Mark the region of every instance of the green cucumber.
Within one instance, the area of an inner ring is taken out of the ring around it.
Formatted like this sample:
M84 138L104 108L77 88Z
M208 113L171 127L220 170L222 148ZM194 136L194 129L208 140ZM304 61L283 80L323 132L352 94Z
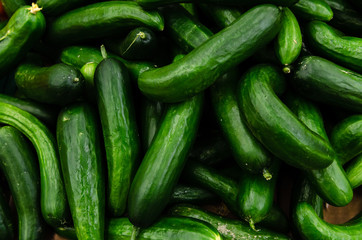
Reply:
M100 2L92 4L70 11L55 19L49 28L47 40L54 44L67 45L85 40L104 37L114 35L114 32L126 28L142 26L147 26L153 29L162 31L164 27L164 23L162 17L156 12L148 12L142 9L137 3L128 1L110 1L106 2Z
M301 51L302 45L302 37L300 28L297 20L292 11L288 8L283 8L283 20L281 29L275 41L275 49L276 55L282 65L286 66L292 64L298 57ZM289 67L283 69L284 73L290 71Z
M216 228L225 240L242 239L272 239L276 240L281 239L290 239L288 236L268 230L264 229L259 229L257 232L252 229L245 223L238 220L224 218L209 212L199 209L196 207L188 205L177 205L170 210L171 215L188 217L209 223L211 225Z
M180 7L181 6L187 10L192 16L197 16L197 10L195 4L191 3L180 3Z
M315 212L312 206L305 202L302 202L297 205L295 212L293 214L293 220L294 224L297 229L299 234L305 239L310 240L319 239L338 240L342 239L347 240L356 240L361 238L362 234L362 215L350 221L345 224L340 225L336 225L328 223L321 219Z
M214 203L219 200L218 199L214 194L202 188L191 186L184 185L178 184L174 189L170 200L170 204L182 203L199 204L207 204Z
M219 30L220 30L230 25L238 18L242 15L242 11L236 8L231 7L227 6L214 5L206 4L201 4L197 5L199 6L205 15L206 15L218 26Z
M290 229L289 222L289 221L285 214L279 206L275 205L273 205L268 214L258 225L263 228L264 228L283 233L288 233Z
M306 29L307 37L310 45L309 46L323 57L327 58L332 61L340 64L343 66L355 71L362 72L362 38L352 37L348 37L342 36L326 23L318 21L313 21L308 24Z
M298 2L291 7L291 9L296 16L304 19L308 21L315 20L326 21L330 21L333 17L333 12L329 5L323 0L299 0Z
M12 217L9 204L9 197L5 196L4 192L2 188L4 186L1 186L0 189L0 240L3 240L14 239L15 234L14 233L14 226Z
M275 68L268 65L257 65L249 70L243 77L238 91L238 98L241 110L246 120L247 124L254 135L271 153L288 164L301 169L320 169L329 166L333 161L336 154L329 143L309 129L306 125L299 121L297 117L283 104L277 96L284 92L285 85L284 78Z
M83 102L65 107L58 116L57 129L57 139L65 187L76 232L79 239L104 239L105 211L105 181L102 170L102 162L99 136L97 126L97 117L91 107Z
M60 105L66 105L73 102L82 95L84 83L84 80L80 72L75 67L61 63L53 65L49 67L42 67L28 63L23 63L17 69L15 75L15 81L18 88L24 95L31 99L39 102Z
M48 16L55 16L63 13L80 6L82 5L86 5L90 3L94 2L94 0L37 0L37 4L42 8L45 15Z
M30 49L35 44L39 41L45 29L45 18L36 4L35 3L32 7L26 6L19 8L10 19L8 23L5 27L0 30L0 72L3 74L10 70L17 65Z
M253 54L259 48L272 40L279 30L281 21L281 13L280 9L272 5L260 5L250 10L244 14L228 27L216 34L183 58L169 65L142 73L138 79L138 85L142 93L150 98L166 102L177 102L182 101L202 91L211 85L215 80L235 66Z
M128 210L130 221L135 225L139 227L148 227L157 219L169 201L173 189L177 182L187 158L188 153L195 138L202 110L203 102L203 94L200 94L182 103L170 105L166 112L162 123L150 147L146 153L133 181L131 187L128 200Z
M108 169L108 207L111 215L119 217L124 213L129 189L140 153L140 144L132 95L131 81L126 67L118 60L111 58L106 58L98 64L95 74L94 81L97 98L97 102L103 133Z
M39 173L36 162L37 160L31 145L23 135L16 129L10 126L5 126L0 129L0 167L8 182L14 201L18 216L19 240L37 240L43 239L44 229L40 206L40 192Z
M347 177L351 184L352 188L356 188L362 185L362 170L361 172L362 164L362 156L361 154L355 158L346 168L346 171Z
M16 11L17 10L22 7L29 4L29 1L27 0L2 0L1 3L7 15L7 16L11 17Z
M21 131L33 144L38 154L40 171L41 191L41 208L43 217L48 224L53 227L57 227L62 226L67 223L69 215L68 214L68 205L66 199L66 195L65 191L59 163L58 152L54 137L48 129L35 117L29 113L9 104L0 102L0 123L11 125Z

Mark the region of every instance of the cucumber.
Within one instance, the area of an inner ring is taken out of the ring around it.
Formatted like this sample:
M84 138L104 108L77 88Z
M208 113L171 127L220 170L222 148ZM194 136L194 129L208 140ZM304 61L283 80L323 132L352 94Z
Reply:
M143 94L152 99L167 102L177 102L182 101L202 91L213 83L219 77L250 56L260 47L272 40L279 30L281 21L281 13L280 9L272 5L260 5L250 10L244 14L237 20L233 24L216 34L183 58L169 65L142 73L138 79L138 86Z
M287 66L293 63L298 57L301 51L302 45L302 37L300 28L297 20L292 11L288 8L283 8L283 20L281 29L276 39L274 48L277 56L279 60L282 65ZM287 73L291 70L288 66L282 70Z
M162 31L164 27L164 23L162 17L155 11L148 12L142 9L137 3L128 1L107 1L105 2L100 2L88 5L68 12L55 19L50 26L47 36L47 40L54 44L61 45L68 45L86 40L114 35L114 32L126 28L142 26L147 26L153 29Z
M18 216L19 240L37 240L43 239L44 229L40 206L40 194L39 173L36 162L37 160L32 147L23 135L16 129L10 126L5 126L0 128L0 167L2 172L5 176L9 185L14 201Z
M231 7L227 6L213 5L207 4L203 3L205 4L200 4L198 5L205 15L206 15L217 25L218 29L219 30L220 30L230 25L238 18L242 15L242 11L236 8Z
M352 188L356 188L362 185L362 170L361 172L362 164L362 155L358 155L346 168L346 171L347 177L351 184Z
M214 203L219 200L218 199L214 194L202 188L191 186L190 186L179 184L174 189L170 200L170 204L182 203L199 204L207 204Z
M362 38L352 37L348 37L342 36L326 23L318 21L313 21L308 24L306 29L307 37L309 43L313 50L314 50L322 56L332 61L340 64L343 66L355 71L362 72Z
M55 228L62 226L68 222L69 213L63 181L59 164L58 153L54 137L51 133L37 118L25 111L6 103L0 102L0 123L10 125L21 131L33 144L37 152L39 161L41 188L41 209L44 220L51 226Z
M124 213L129 189L140 153L140 144L132 95L131 83L127 68L119 61L112 58L106 58L98 64L95 74L94 81L97 94L97 103L102 126L108 169L108 207L111 215L119 217Z
M60 105L66 105L73 102L82 95L84 84L84 80L80 72L75 67L61 63L53 65L49 67L42 67L28 63L23 63L17 69L15 75L15 81L18 88L24 95L33 100L44 103Z
M329 5L323 0L299 0L297 3L292 6L291 5L291 9L296 16L308 21L315 20L326 21L330 21L333 17L333 12Z
M342 67L327 60L316 56L301 58L297 66L291 83L296 90L298 92L303 96L314 101L325 103L330 105L352 110L358 112L362 112L362 75Z
M63 13L80 6L89 4L90 3L94 2L94 0L37 0L37 4L42 8L45 15L48 16L55 16Z
M299 233L303 238L308 240L317 239L340 240L340 239L351 240L356 240L361 238L362 232L362 217L361 215L353 220L341 225L334 225L326 222L321 219L315 212L312 206L305 202L302 202L297 205L293 218L293 221Z
M18 9L11 17L9 21L5 27L0 30L0 72L4 74L11 69L16 66L31 48L35 44L39 41L45 29L45 19L39 8L35 3L32 7L28 6L24 6Z
M90 106L84 103L77 103L66 107L59 113L57 124L57 139L64 181L70 208L77 236L80 239L104 239L105 211L105 181L102 170L101 152L97 124L97 117Z
M290 230L289 221L285 214L279 206L275 205L273 205L268 214L258 225L263 228L270 229L270 230L278 232L287 234Z
M142 162L138 169L130 189L128 200L128 208L129 218L132 223L139 227L148 227L157 219L169 201L173 189L176 184L184 166L188 153L195 138L202 110L203 100L203 94L194 97L182 103L170 105L167 110L162 123L150 147L146 153Z
M257 231L255 231L249 227L246 223L236 220L224 218L220 216L202 210L190 205L177 205L170 210L171 215L188 217L206 222L216 228L225 240L228 239L272 239L276 240L281 239L290 239L288 236L268 230L264 229L260 229Z
M333 161L336 154L329 143L309 129L306 125L299 121L295 115L281 102L277 95L283 93L285 86L284 78L275 68L268 65L258 65L248 70L241 80L241 83L237 90L239 103L242 112L246 120L248 126L256 138L272 153L278 158L295 167L303 169L320 169L329 166Z
M1 2L4 9L8 17L11 17L16 11L17 10L22 7L29 4L30 2L27 0L2 0Z
M3 240L14 239L14 226L9 204L9 198L5 195L1 185L0 190L0 240Z

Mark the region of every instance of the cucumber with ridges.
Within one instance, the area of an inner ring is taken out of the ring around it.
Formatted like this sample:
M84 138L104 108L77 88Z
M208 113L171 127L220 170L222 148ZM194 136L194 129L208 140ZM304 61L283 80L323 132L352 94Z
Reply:
M202 91L209 86L219 77L250 56L260 47L272 40L279 30L281 21L281 13L280 9L272 5L260 5L250 10L244 14L228 27L216 34L183 58L169 65L142 73L138 79L138 85L142 93L150 98L166 102L177 102L182 101Z
M200 94L182 103L172 105L168 107L161 125L137 172L131 186L128 201L128 209L130 221L135 225L139 227L147 227L154 223L161 213L168 202L175 186L184 166L188 153L195 138L202 110L203 102L203 94Z
M333 17L333 12L329 5L323 0L299 0L297 3L292 6L291 5L291 9L296 16L304 19L308 21L315 20L326 21L330 21Z
M107 159L108 173L108 207L111 214L118 217L124 213L129 189L140 153L140 144L132 96L131 81L126 67L118 60L111 58L106 58L99 63L95 73L94 82L96 90L98 108L101 121Z
M346 171L347 177L351 184L352 188L356 188L362 185L362 170L361 172L362 164L362 155L358 155L346 168Z
M9 198L5 195L1 185L0 190L0 240L3 240L14 239L14 226L9 204Z
M57 129L57 139L63 176L69 204L78 239L104 239L105 211L105 182L102 169L101 153L96 115L91 107L83 102L65 107L58 116Z
M39 174L36 161L37 161L31 145L21 133L20 131L10 126L5 126L0 129L0 167L7 180L13 197L19 220L18 228L19 234L19 240L38 240L42 239L44 232L44 228L40 206L40 193Z

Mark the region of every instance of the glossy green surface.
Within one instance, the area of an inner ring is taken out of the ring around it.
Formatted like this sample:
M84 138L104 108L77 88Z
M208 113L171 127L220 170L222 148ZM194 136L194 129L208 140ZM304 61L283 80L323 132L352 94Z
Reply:
M129 1L109 1L107 2L100 2L88 5L68 12L55 19L55 21L50 25L47 38L52 44L66 45L90 39L99 38L109 36L120 29L142 26L147 26L156 30L163 30L164 26L163 18L156 12L148 12L142 9L137 3Z
M61 174L58 152L55 139L49 130L35 117L27 112L9 104L4 103L0 103L0 122L14 127L21 131L33 144L38 154L40 171L41 191L41 208L43 217L48 224L53 227L58 227L67 223L68 211L68 206L63 181Z
M201 204L207 204L214 203L219 200L218 197L209 191L202 188L192 186L182 185L180 184L175 187L170 200L170 204L180 203Z
M80 6L92 3L95 0L37 0L36 2L39 6L39 7L43 8L43 11L46 16L55 16L63 13Z
M198 5L205 14L211 18L214 23L218 26L220 30L230 25L238 18L242 15L242 11L238 9L233 7L204 4L200 4Z
M69 204L78 239L100 240L104 239L105 211L105 182L102 169L102 158L100 146L100 137L98 133L97 122L97 118L90 106L84 103L77 103L66 107L61 111L58 117L57 128L57 139L63 176Z
M2 4L7 15L7 16L11 17L16 11L18 9L21 7L25 6L30 4L30 2L26 0L2 0L1 3Z
M9 198L4 194L2 189L0 187L0 239L3 240L14 239L14 226L9 205Z
M309 129L306 125L299 121L297 117L285 106L277 96L283 93L285 86L284 78L275 68L268 65L257 65L249 70L242 78L240 86L237 91L239 103L242 112L250 129L256 138L271 152L278 158L295 167L303 169L319 169L324 168L331 164L335 157L335 153L329 143Z
M213 36L208 40L181 59L166 66L145 72L140 75L138 79L138 85L142 93L150 98L166 102L177 102L182 101L202 91L213 83L219 77L253 54L257 49L266 44L276 35L279 30L281 22L281 13L280 9L272 5L260 5L248 11L232 24L228 27Z
M136 226L147 227L154 223L164 209L168 202L181 173L190 149L195 138L202 110L203 102L203 93L181 103L170 105L166 111L163 121L150 147L146 153L132 183L128 200L128 209L130 221Z
M359 155L346 167L346 171L347 177L351 184L352 188L356 188L362 185L362 155Z
M191 0L135 0L141 5L147 7L156 7L170 4L179 3L189 2L194 3L199 3L199 2L211 4L219 4L239 6L253 6L261 4L274 4L278 6L290 6L297 2L297 0L252 0L254 1L246 0L205 0L201 1Z
M326 21L330 21L333 17L333 12L329 5L323 0L299 0L298 2L291 7L291 9L296 16L304 19L308 21L315 20Z
M136 164L140 155L140 144L132 95L131 82L128 72L124 64L113 58L107 58L98 64L95 74L94 81L97 98L97 102L102 128L107 160L108 174L108 207L112 216L121 216L125 211L129 188L131 184L133 175L136 169Z
M19 240L39 240L43 239L44 229L40 205L40 186L39 171L37 167L36 158L33 151L33 147L21 133L20 131L10 126L5 126L0 129L0 165L1 171L5 176L11 191L18 217L18 223Z

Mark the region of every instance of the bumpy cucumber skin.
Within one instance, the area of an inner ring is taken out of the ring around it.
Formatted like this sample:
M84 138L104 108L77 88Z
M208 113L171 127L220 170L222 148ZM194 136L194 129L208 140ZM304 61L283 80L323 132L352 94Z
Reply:
M107 58L98 64L95 74L94 81L97 93L97 103L103 131L108 170L108 207L111 214L118 217L124 213L129 189L140 153L140 144L132 96L131 81L129 77L128 71L124 65L116 59Z
M170 204L180 203L201 204L209 204L218 201L218 198L214 194L209 191L202 188L200 188L192 186L182 185L180 184L175 187L170 200Z
M281 10L275 6L271 5L260 5L250 10L243 15L231 25L215 35L181 59L167 66L145 72L140 75L138 79L138 85L142 93L152 99L159 100L165 102L177 102L182 101L202 91L213 83L219 77L254 53L259 48L272 40L279 30L281 23Z
M25 6L18 9L13 15L6 26L0 30L0 72L5 73L17 64L18 64L25 54L35 43L39 41L45 29L45 18L41 12L31 13L29 9L31 6Z
M182 103L172 105L168 108L162 123L136 174L131 186L128 201L129 220L135 225L141 227L147 227L154 223L167 204L174 188L181 173L189 151L195 138L202 110L203 102L203 94L200 94Z
M42 239L44 229L40 206L40 193L39 174L36 163L37 159L30 144L20 132L20 131L10 126L5 126L0 129L0 167L7 180L13 197L17 212L19 221L19 240L33 240Z
M37 0L37 4L42 8L45 15L48 16L55 16L68 11L79 6L88 4L94 2L94 0Z
M316 56L309 56L301 59L295 69L293 79L291 83L294 87L302 96L315 101L337 106L359 112L362 112L362 75L342 67L327 60Z
M212 19L219 28L219 30L220 30L230 25L238 18L242 15L242 12L238 9L230 7L205 4L199 4L198 6L200 7L202 11Z
M275 41L275 51L278 58L282 65L289 65L293 63L298 57L301 51L302 45L302 37L300 28L297 19L289 8L283 8L283 20L281 29Z
M102 168L101 154L98 130L97 127L97 117L89 105L82 103L78 103L64 108L59 115L57 125L57 139L64 181L70 208L78 239L104 239L105 211L105 183Z
M356 188L362 185L362 169L361 171L362 165L362 155L358 155L346 168L346 171L347 177L351 184L352 188Z
M277 157L289 164L295 167L303 169L319 169L324 168L331 164L336 154L330 145L322 138L307 128L307 126L300 122L294 114L280 101L276 95L284 92L285 84L283 77L275 68L268 65L257 65L251 69L242 77L240 86L238 88L238 97L241 110L246 120L247 124L254 135L265 147Z
M240 1L240 0L234 1L236 0L205 0L204 3L209 3L223 5L245 6L253 6L261 4L274 4L278 6L290 6L296 3L299 0L255 0L251 1L245 0ZM189 0L136 0L139 4L145 7L153 8L155 7L172 4L177 3L183 3L188 2L195 3L199 3L199 1Z
M164 26L163 18L156 12L148 12L144 10L135 2L123 1L109 1L107 2L100 2L92 4L67 12L56 19L49 28L47 38L51 43L56 44L67 45L85 40L109 36L113 34L121 28L125 28L143 26L147 26L153 29L159 30L163 30Z
M23 0L2 0L1 3L3 6L6 13L8 17L10 17L15 13L18 8L19 10L19 8L29 4L29 1Z
M0 188L0 240L3 240L14 239L15 234L14 233L14 229L15 223L14 225L12 215L11 213L9 203L9 197L5 195L3 189L1 188L2 186Z
M333 17L333 12L329 5L323 0L299 0L298 2L291 7L291 9L295 15L309 21L314 20L326 21L330 21Z
M43 217L49 225L55 228L66 224L69 216L67 200L60 168L59 158L55 140L54 137L48 129L35 117L29 113L9 104L4 103L0 103L0 122L15 127L28 137L33 144L37 152L39 160L41 187L41 208Z

